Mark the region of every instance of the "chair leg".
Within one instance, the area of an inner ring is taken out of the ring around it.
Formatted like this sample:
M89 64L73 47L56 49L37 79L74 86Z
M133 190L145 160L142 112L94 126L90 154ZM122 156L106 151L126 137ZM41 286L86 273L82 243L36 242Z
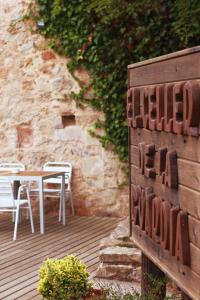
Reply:
M33 221L32 210L30 200L30 196L28 191L27 194L28 206L29 214L30 218L31 228L32 233L34 233L34 225Z
M19 210L19 214L18 223L19 225L22 221L22 215L21 210Z
M20 207L18 203L15 216L15 218L14 231L13 240L16 240L17 232L17 228L19 220L19 217Z

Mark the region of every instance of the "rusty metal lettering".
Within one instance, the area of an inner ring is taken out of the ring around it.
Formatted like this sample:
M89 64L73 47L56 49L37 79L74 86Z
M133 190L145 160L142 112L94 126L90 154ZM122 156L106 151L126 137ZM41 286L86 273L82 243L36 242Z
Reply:
M132 126L135 128L142 128L143 126L142 118L140 108L140 89L138 88L134 88L132 91Z
M160 205L160 214L161 218L160 225L160 243L163 248L167 250L169 249L169 222L170 210L171 206L169 202L167 201L162 201Z
M142 190L139 202L139 221L141 230L143 230L144 232L145 228L145 222L146 206L145 195L145 191L143 188Z
M151 130L155 130L157 129L156 122L157 118L156 103L156 88L154 85L153 87L149 87L148 92L148 97L149 113L149 129Z
M177 207L171 206L170 202L155 195L152 187L144 188L134 185L132 187L132 199L133 207L132 216L134 217L133 222L134 226L138 226L145 234L157 244L159 244L163 249L167 251L184 265L190 265L191 258L190 257L190 244L189 240L188 217L187 213L181 210Z
M186 82L176 83L158 84L158 85L130 88L127 93L127 111L128 125L137 128L143 128L153 130L161 131L194 136L199 136L200 108L200 86L196 80L191 80Z
M157 110L156 116L156 120L157 130L162 131L164 130L164 87L163 85L159 85L157 86L156 87L156 112Z
M143 86L140 90L140 100L141 108L141 112L143 123L143 128L148 129L149 127L149 113L148 115L149 108L148 91L148 89L144 87Z
M160 197L154 197L152 205L152 238L156 243L160 243L160 207L162 200Z
M145 144L144 143L140 143L138 144L139 148L139 172L144 175L144 148Z
M188 220L188 216L186 212L181 211L178 213L177 220L176 238L176 242L175 255L178 261L179 260L180 260L182 264L190 266L190 252L189 239Z
M158 151L158 169L157 171L159 176L161 176L164 171L165 173L166 163L166 157L168 149L165 147L161 148L159 148ZM164 183L163 181L162 183Z
M173 256L175 256L176 237L177 220L177 217L179 212L179 208L177 207L172 207L170 211L170 237L169 246L170 254Z
M155 168L154 167L155 149L155 145L153 144L151 145L145 145L144 148L144 175L148 178L155 178L156 176Z
M200 103L199 90L199 86L197 82L195 81L189 81L184 84L183 91L183 116L184 130L184 134L194 136L198 136L198 130L200 115Z
M154 193L150 193L148 194L147 192L146 197L146 210L145 227L145 231L147 235L151 238L152 236L152 205L153 207L152 203L154 198L155 198L155 194Z
M165 185L171 188L177 188L178 186L178 173L177 158L177 154L175 150L171 150L173 151L168 151L166 155L166 166L165 171L162 175L163 177L163 181Z
M175 84L173 88L173 132L177 134L183 134L183 84L181 83L177 83L179 84Z
M139 225L139 211L138 207L139 201L141 194L141 187L139 186L132 185L131 190L132 207L132 216L134 224L135 225Z
M173 132L173 84L165 84L164 89L164 130L167 132Z

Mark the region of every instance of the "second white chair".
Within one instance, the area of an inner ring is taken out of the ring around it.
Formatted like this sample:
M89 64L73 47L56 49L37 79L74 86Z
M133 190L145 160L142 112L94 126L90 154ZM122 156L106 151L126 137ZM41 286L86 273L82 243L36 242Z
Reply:
M72 170L72 164L68 162L48 162L44 164L43 169L44 171L51 172L65 172L65 191L69 196L70 203L71 207L72 215L74 215L74 207L73 203L71 186ZM51 178L44 181L44 182L48 186L44 188L44 193L46 193L49 197L56 198L60 197L62 186L62 181L60 177L56 177L58 178ZM59 209L59 221L61 221L62 211L62 203L60 198ZM37 189L30 189L31 192L35 192L39 190ZM54 188L53 185L57 185ZM52 183L52 188L51 186Z
M72 215L74 215L74 207L73 203L71 186L72 170L72 164L68 162L46 162L43 168L44 171L48 171L55 172L53 171L61 172L65 172L65 190L66 192L69 196L69 198L71 206ZM45 187L44 192L49 193L48 197L49 196L53 197L53 194L57 193L60 195L62 187L61 184L61 178L53 178L45 180L45 183L50 184L58 184L61 186L58 188L46 188ZM59 212L59 221L61 221L62 209L61 201L60 199Z

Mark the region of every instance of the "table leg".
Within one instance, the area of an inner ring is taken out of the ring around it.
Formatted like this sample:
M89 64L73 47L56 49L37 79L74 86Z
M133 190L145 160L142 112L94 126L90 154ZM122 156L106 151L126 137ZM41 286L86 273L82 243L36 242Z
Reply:
M66 207L65 192L65 176L63 173L62 178L62 192L61 190L62 198L62 205L63 221L63 225L67 224L66 223Z
M43 234L44 234L45 229L44 226L44 200L43 185L43 180L41 180L43 179L39 180L38 184L39 188L39 202L40 218L40 233Z

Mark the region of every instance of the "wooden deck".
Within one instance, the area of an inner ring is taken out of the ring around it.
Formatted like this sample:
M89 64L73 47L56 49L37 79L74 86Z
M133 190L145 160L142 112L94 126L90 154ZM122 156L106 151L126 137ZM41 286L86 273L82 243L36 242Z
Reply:
M119 220L112 218L88 217L70 217L66 226L58 223L57 218L49 217L46 221L46 235L39 235L39 226L38 221L35 225L36 229L36 234L31 234L29 221L23 219L23 223L19 225L17 241L12 241L13 225L9 215L0 215L0 300L13 300L18 299L27 300L32 299L36 300L43 299L37 294L36 287L38 280L38 270L43 260L48 257L62 258L68 254L76 254L88 267L89 272L94 272L98 265L99 261L98 257L99 241L110 233L116 226Z

